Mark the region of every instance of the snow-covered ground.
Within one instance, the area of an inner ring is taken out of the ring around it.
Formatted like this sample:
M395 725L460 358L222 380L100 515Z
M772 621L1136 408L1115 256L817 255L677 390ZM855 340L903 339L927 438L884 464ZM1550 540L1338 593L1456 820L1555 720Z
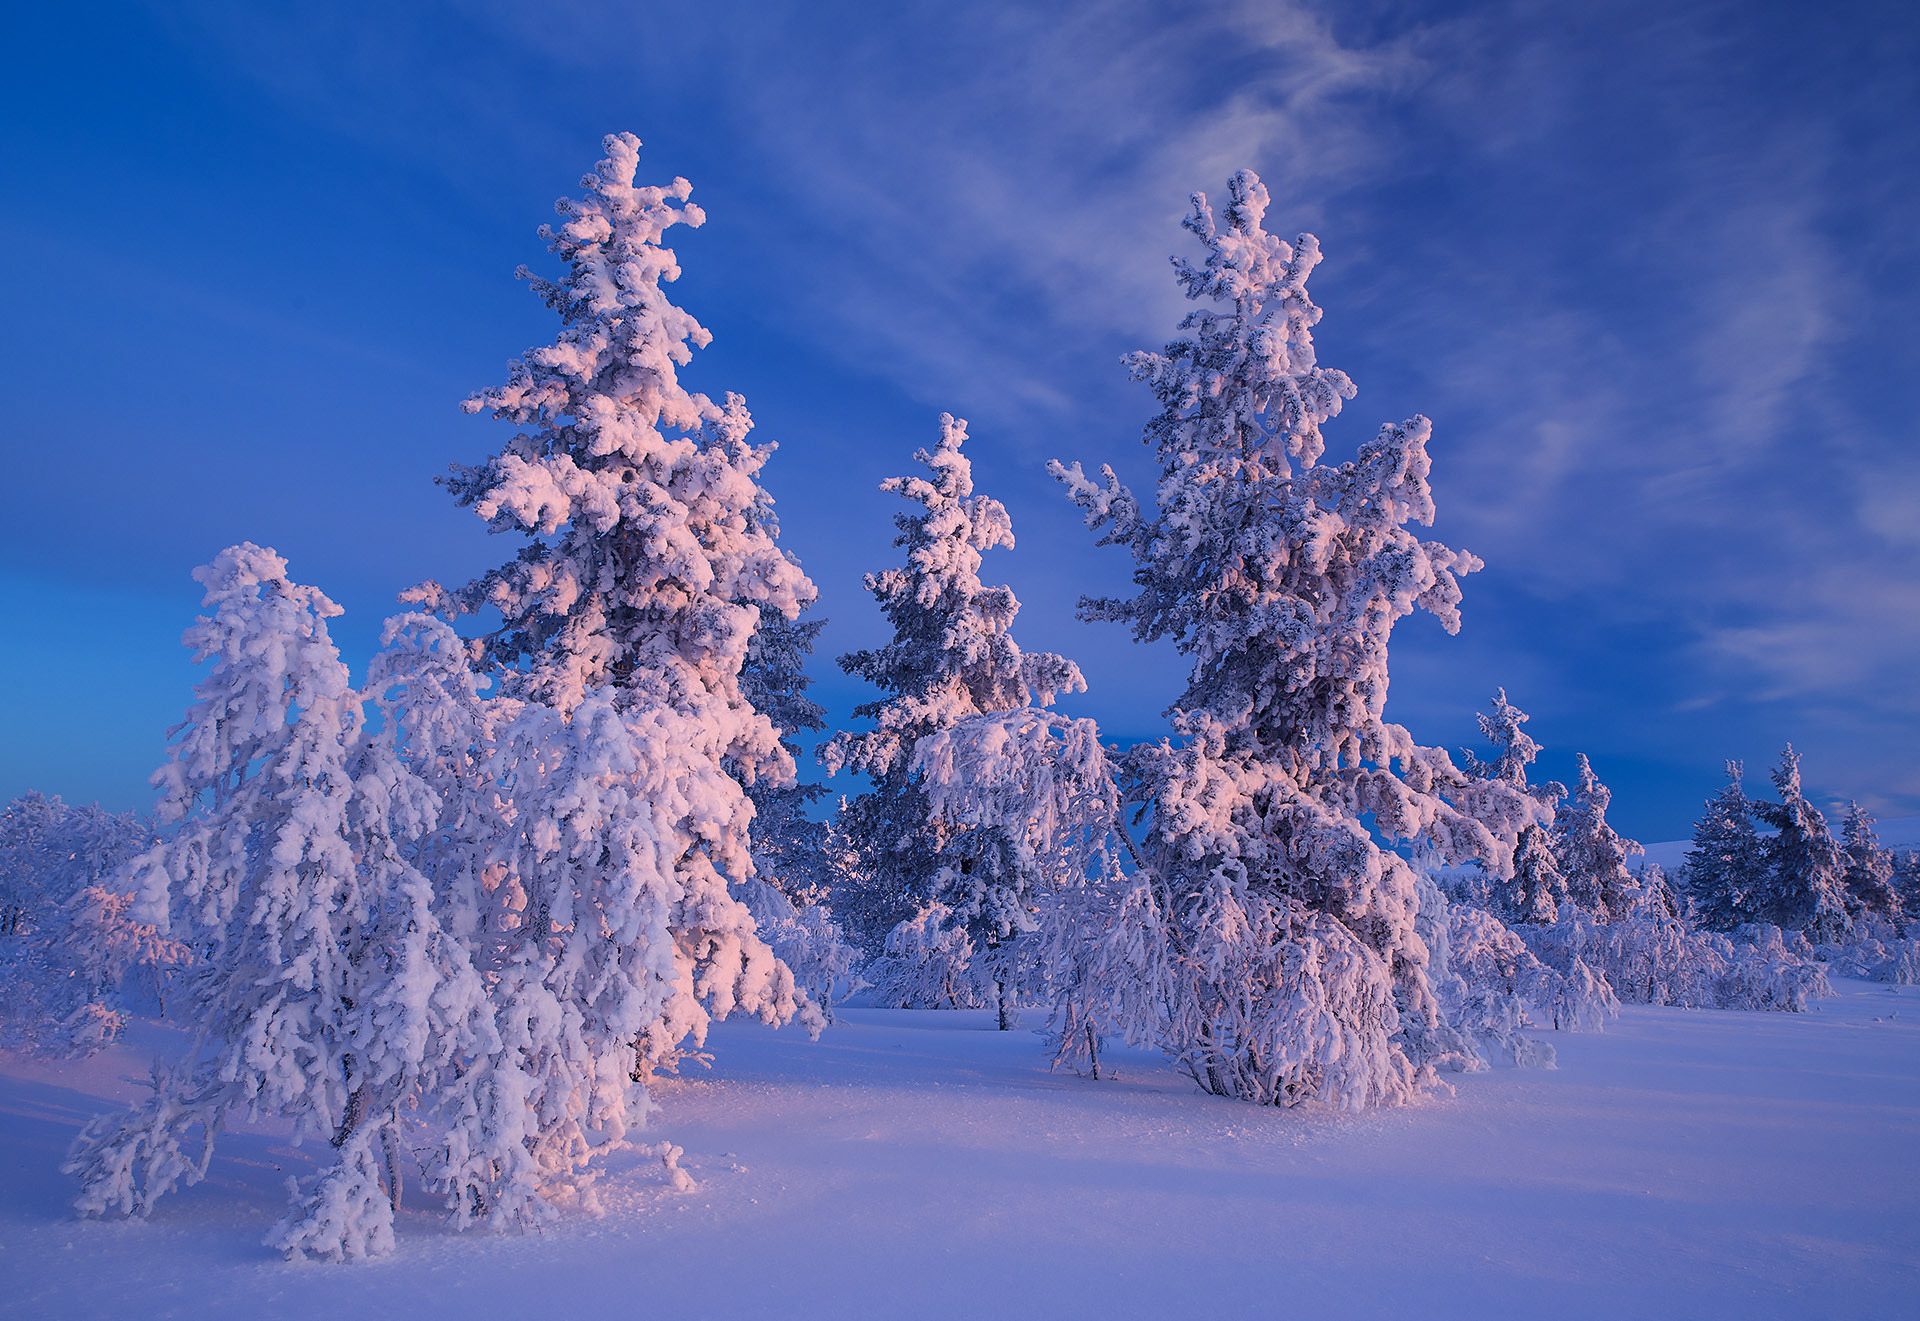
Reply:
M707 1317L1506 1317L1885 1317L1912 1314L1920 1295L1920 990L1839 981L1840 996L1804 1016L1629 1008L1607 1035L1557 1037L1557 1072L1498 1071L1459 1079L1456 1099L1361 1116L1264 1109L1202 1095L1153 1056L1112 1053L1117 1079L1053 1074L1033 1033L994 1033L986 1013L853 1010L819 1042L741 1022L716 1029L713 1070L663 1086L653 1134L683 1145L696 1190L672 1193L656 1159L617 1159L604 1186L607 1211L530 1238L451 1233L419 1205L403 1214L397 1255L358 1267L284 1263L258 1244L284 1205L283 1180L311 1163L273 1133L229 1134L206 1183L166 1200L149 1223L73 1221L57 1161L80 1122L136 1088L140 1048L58 1068L7 1058L0 1082L0 1313L9 1316L538 1318L584 1314Z

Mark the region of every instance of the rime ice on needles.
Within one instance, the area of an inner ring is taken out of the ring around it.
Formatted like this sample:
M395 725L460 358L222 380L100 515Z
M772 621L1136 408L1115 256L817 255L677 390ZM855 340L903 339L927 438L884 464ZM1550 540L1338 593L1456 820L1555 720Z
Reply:
M1131 374L1151 386L1162 407L1145 432L1162 462L1156 512L1149 514L1108 468L1096 482L1074 467L1053 466L1106 544L1126 545L1137 561L1135 598L1086 602L1085 617L1129 622L1140 640L1168 637L1194 662L1187 689L1171 712L1180 740L1133 749L1121 777L1147 828L1137 883L1144 892L1119 907L1137 919L1130 955L1104 965L1165 988L1146 998L1116 982L1112 1000L1160 1001L1158 1024L1135 1021L1129 1035L1158 1036L1208 1090L1269 1102L1314 1098L1348 1107L1407 1101L1419 1087L1403 1028L1431 1028L1439 1013L1427 977L1428 947L1416 929L1419 889L1406 861L1376 845L1359 817L1370 812L1386 835L1427 840L1445 859L1482 859L1505 874L1519 824L1541 819L1538 807L1513 785L1472 779L1383 717L1392 624L1419 607L1457 630L1460 575L1480 567L1475 557L1411 535L1405 525L1433 520L1425 417L1383 427L1350 463L1322 464L1322 426L1355 391L1345 374L1317 365L1310 331L1321 315L1304 286L1321 253L1310 235L1289 244L1263 231L1267 189L1248 171L1233 176L1223 217L1199 194L1186 224L1208 249L1204 265L1174 262L1189 297L1202 301L1163 352L1131 355Z

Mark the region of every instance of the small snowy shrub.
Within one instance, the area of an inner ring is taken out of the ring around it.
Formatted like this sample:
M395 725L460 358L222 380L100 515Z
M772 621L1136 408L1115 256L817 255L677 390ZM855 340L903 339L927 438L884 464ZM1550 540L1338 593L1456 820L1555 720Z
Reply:
M1746 928L1738 937L1691 928L1675 911L1662 883L1647 885L1614 923L1599 923L1579 907L1569 906L1552 926L1524 929L1529 945L1544 962L1564 972L1581 963L1603 978L1614 994L1624 1002L1697 1008L1804 1011L1811 999L1831 993L1819 966L1787 949L1775 928Z
M864 975L871 985L873 1003L885 1008L980 1008L990 1003L991 989L977 985L972 968L974 949L965 925L954 920L950 908L932 901L913 917L900 922L888 935L882 955L870 963Z
M124 1028L131 1004L145 1000L162 1005L171 977L191 959L189 949L133 915L134 897L122 888L123 865L152 841L150 824L132 815L112 815L96 807L71 807L55 797L29 793L0 808L0 1044L56 1055L86 1055L112 1042Z

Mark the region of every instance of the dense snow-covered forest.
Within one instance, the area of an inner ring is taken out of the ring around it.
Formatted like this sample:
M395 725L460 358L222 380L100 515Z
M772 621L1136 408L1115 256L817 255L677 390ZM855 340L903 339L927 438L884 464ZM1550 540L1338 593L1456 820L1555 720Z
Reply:
M1315 355L1317 238L1268 231L1276 200L1249 170L1192 199L1174 275L1193 308L1162 347L1128 356L1159 478L1149 494L1066 456L1050 468L1100 543L1131 559L1135 595L1083 600L1082 617L1175 646L1188 669L1160 737L1123 747L1054 702L1087 686L1076 662L1014 641L1020 603L990 567L1016 540L1006 506L974 485L967 422L941 414L899 478L898 559L865 577L892 638L836 662L877 692L843 731L808 696L815 587L779 539L778 494L744 399L690 391L680 376L710 335L666 294L679 272L669 231L705 221L686 180L639 184L640 142L622 133L542 235L557 269L521 274L561 327L466 404L512 433L444 481L450 495L518 549L474 582L413 588L356 679L328 632L340 609L272 550L243 541L196 570L205 606L184 637L201 669L144 816L117 816L32 794L0 810L0 993L6 1046L25 1067L165 1045L143 1091L86 1124L63 1156L74 1208L90 1217L155 1215L263 1126L309 1142L287 1200L257 1230L284 1255L351 1261L394 1253L423 1204L454 1229L527 1231L605 1212L607 1177L643 1155L669 1189L696 1186L684 1165L724 1159L648 1132L656 1107L699 1129L698 1075L738 1047L761 1067L830 1068L717 1025L744 1018L807 1036L898 1031L919 1010L1011 1035L965 1048L1094 1086L1153 1073L1158 1122L1234 1125L1219 1103L1298 1110L1303 1125L1343 1112L1454 1104L1463 1075L1554 1066L1637 1007L1808 1013L1842 989L1920 983L1920 853L1885 846L1857 804L1835 826L1808 797L1790 746L1756 797L1735 763L1678 865L1663 868L1609 824L1610 791L1584 754L1573 785L1537 781L1528 716L1490 674L1482 746L1449 753L1387 718L1391 633L1417 611L1456 631L1477 557L1421 536L1444 493L1423 415L1385 423L1355 448L1324 432L1358 390ZM866 784L836 804L798 773L814 744L822 765ZM1760 1021L1711 1019L1728 1042Z

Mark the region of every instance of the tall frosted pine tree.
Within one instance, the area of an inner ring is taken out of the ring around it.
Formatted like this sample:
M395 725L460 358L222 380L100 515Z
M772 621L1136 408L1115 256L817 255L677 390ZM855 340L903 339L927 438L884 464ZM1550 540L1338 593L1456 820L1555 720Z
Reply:
M1766 871L1756 907L1759 920L1802 933L1815 944L1843 941L1851 932L1852 923L1847 909L1845 879L1850 859L1834 838L1823 815L1805 795L1801 780L1799 754L1788 744L1771 776L1779 801L1758 801L1753 808L1758 819L1775 833L1761 842Z
M841 668L879 687L886 696L857 708L854 715L874 721L871 731L839 733L821 749L830 773L844 767L866 774L873 787L844 806L841 823L860 855L858 891L844 895L841 912L870 952L877 952L892 930L932 900L946 904L983 949L1028 929L1027 881L1005 840L985 830L956 838L938 823L912 759L919 740L977 715L1050 705L1058 693L1084 691L1084 681L1075 663L1050 653L1023 653L1009 631L1020 605L1010 587L984 585L979 575L983 551L1014 545L1010 518L1001 502L974 491L965 422L943 414L938 445L915 453L930 475L892 478L881 487L923 507L896 517L896 545L906 550L906 565L867 575L866 584L895 630L888 645L839 657Z
M1377 842L1361 818L1370 813L1384 836L1426 839L1446 859L1481 859L1504 876L1520 828L1547 819L1537 803L1506 781L1473 778L1384 718L1392 625L1417 608L1458 629L1459 577L1480 567L1475 557L1414 536L1405 525L1433 520L1426 417L1386 426L1347 463L1324 464L1321 427L1355 391L1345 373L1318 366L1310 332L1321 316L1305 285L1321 254L1311 234L1288 244L1262 228L1269 193L1252 172L1232 177L1224 215L1197 194L1186 225L1207 248L1204 265L1174 261L1187 296L1201 303L1162 352L1132 354L1129 366L1161 403L1144 436L1161 460L1156 510L1149 513L1108 468L1100 482L1054 464L1091 525L1135 556L1137 596L1085 602L1085 618L1129 622L1140 641L1170 638L1193 663L1186 689L1170 711L1177 738L1132 748L1119 771L1125 798L1145 835L1133 852L1135 885L1107 934L1117 956L1089 962L1114 982L1101 995L1130 1036L1156 1037L1208 1091L1276 1104L1313 1098L1347 1108L1408 1101L1421 1084L1420 1040L1438 1024L1427 946L1416 926L1423 887L1404 859Z
M1700 925L1711 930L1732 931L1746 924L1764 920L1760 906L1765 877L1765 862L1761 840L1754 829L1753 804L1745 792L1741 762L1726 761L1728 782L1719 794L1706 802L1702 817L1696 822L1686 862L1686 886Z
M589 1163L645 1116L647 1074L703 1041L709 1020L740 1010L777 1024L800 1012L817 1022L728 883L751 875L748 784L787 782L794 766L773 725L743 694L739 675L763 612L794 616L815 594L803 572L777 547L758 475L772 448L750 445L751 418L736 394L719 403L683 387L678 372L711 335L662 290L681 270L661 238L671 226L704 222L683 178L661 188L634 184L640 142L622 133L605 139L606 158L582 180L583 196L556 203L563 222L540 231L566 270L552 281L519 271L564 325L557 339L511 364L508 380L465 403L520 428L495 456L450 478L452 493L496 530L526 538L516 559L454 592L426 584L414 598L449 611L498 610L501 622L478 641L487 670L523 708L499 734L488 770L509 803L490 845L501 914L489 955L509 1059L497 1062L523 1096L525 1141L546 1201L591 1200ZM524 1218L540 1214L539 1200L518 1199Z

